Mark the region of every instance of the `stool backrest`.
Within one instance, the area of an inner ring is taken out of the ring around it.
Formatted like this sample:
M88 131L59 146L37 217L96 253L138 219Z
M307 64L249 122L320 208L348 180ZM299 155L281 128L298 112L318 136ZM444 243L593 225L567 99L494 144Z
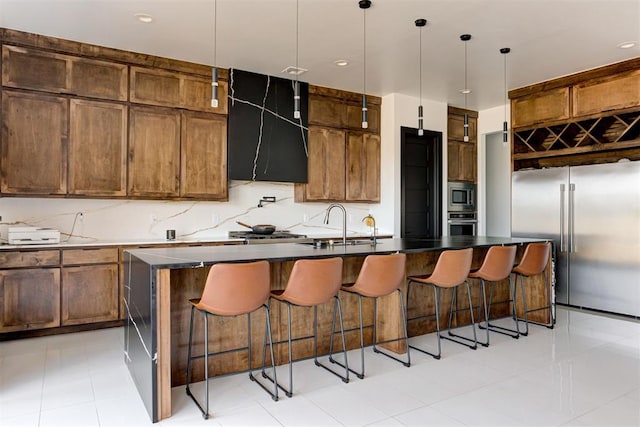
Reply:
M517 249L515 245L510 246L494 246L490 247L486 254L482 266L471 276L477 276L489 281L499 281L505 279L510 275L513 268Z
M220 263L212 266L207 277L201 299L196 307L216 314L227 315L237 315L252 312L267 302L270 292L270 270L268 261L259 261L248 263Z
M353 288L370 297L387 295L399 288L404 283L406 268L406 254L397 253L399 254L377 255L368 255L365 259Z
M473 255L473 249L471 248L456 250L447 250L442 252L437 260L435 268L428 281L437 285L449 287L456 286L464 282L469 274Z
M297 260L294 265L284 292L282 297L295 304L309 306L320 304L328 301L336 295L339 290L342 283L342 267L343 263L342 258L334 257L335 258L317 259L305 259Z
M527 276L531 276L539 274L543 272L547 265L551 248L551 242L545 242L543 243L529 243L526 248L520 263L512 270L515 272Z

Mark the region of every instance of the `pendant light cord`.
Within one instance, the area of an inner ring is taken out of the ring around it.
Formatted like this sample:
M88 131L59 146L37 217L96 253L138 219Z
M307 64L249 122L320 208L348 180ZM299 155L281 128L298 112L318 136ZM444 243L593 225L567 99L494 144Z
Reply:
M420 27L419 56L419 104L422 105L422 27Z
M299 64L298 59L299 61L299 0L296 0L296 73L295 77L297 83L298 80Z
M213 64L215 68L217 64L217 0L214 0L214 29L213 58Z
M467 108L468 82L467 59L467 43L466 39L464 43L465 57L464 76L465 84L464 91L465 89L464 98L464 106L466 110Z
M508 52L503 54L504 58L504 103L505 107L504 112L504 122L507 122L507 55Z
M366 9L363 9L363 95L366 95Z

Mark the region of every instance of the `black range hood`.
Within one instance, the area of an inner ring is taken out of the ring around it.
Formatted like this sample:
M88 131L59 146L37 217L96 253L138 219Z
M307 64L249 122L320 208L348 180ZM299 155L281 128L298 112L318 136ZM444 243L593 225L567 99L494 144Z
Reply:
M294 119L294 81L235 69L231 69L229 74L228 111L228 178L239 180L307 183L308 137L308 84L300 81L300 119Z

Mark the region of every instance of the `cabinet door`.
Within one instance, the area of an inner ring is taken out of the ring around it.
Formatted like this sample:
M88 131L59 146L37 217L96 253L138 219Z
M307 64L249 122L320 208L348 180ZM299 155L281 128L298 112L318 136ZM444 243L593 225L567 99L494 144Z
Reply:
M448 147L447 154L448 174L447 172L448 181L462 181L462 174L460 158L460 145L463 143L456 141L449 141L447 145Z
M380 127L380 105L371 103L367 103L368 123L368 129L362 129L362 104L349 103L346 105L347 113L347 126L349 129L366 132L379 133Z
M538 123L568 119L570 116L570 107L569 88L565 88L551 89L534 95L513 99L511 104L512 110L512 128L521 127Z
M345 132L341 130L310 126L309 131L308 183L304 185L304 197L302 201L320 201L345 200Z
M343 100L335 98L313 94L309 94L309 112L308 116L309 124L314 125L327 126L337 128L343 128L346 123L346 106Z
M119 313L118 288L118 264L107 264L105 265L91 265L62 268L62 325L72 325L117 320Z
M477 168L477 163L476 144L472 143L461 143L459 146L460 180L468 182L476 182Z
M69 194L76 194L114 196L126 196L126 148L127 106L119 104L72 99L70 103L69 167Z
M133 196L164 197L178 196L179 192L180 146L180 112L173 110L157 108L130 107L128 175L128 195Z
M221 114L227 114L228 108L228 102L227 97L228 89L228 85L226 81L218 80L218 108L211 108L211 79L207 79L193 76L184 76L183 80L180 106L188 109Z
M346 200L351 201L366 201L379 202L380 198L380 139L378 135L363 133L348 133L346 152L347 167L346 190Z
M67 187L67 146L68 101L64 98L40 94L31 94L4 90L2 96L3 116L2 141L2 174L1 189L2 193L46 195L50 194L65 194Z
M573 87L573 113L576 117L590 114L594 114L612 110L623 109L640 105L640 69L630 72L616 75L604 78L591 80Z
M228 199L227 186L227 122L225 116L191 112L182 112L181 163L181 196L221 200Z
M127 66L123 64L55 53L32 48L26 48L4 45L3 50L3 75L2 80L4 86L60 93L69 93L82 96L123 101L127 101Z
M464 115L454 114L449 113L448 115L447 138L450 140L454 140L464 142ZM477 118L470 116L469 119L469 143L477 143Z
M60 272L59 268L0 270L0 332L6 332L56 327L60 326Z

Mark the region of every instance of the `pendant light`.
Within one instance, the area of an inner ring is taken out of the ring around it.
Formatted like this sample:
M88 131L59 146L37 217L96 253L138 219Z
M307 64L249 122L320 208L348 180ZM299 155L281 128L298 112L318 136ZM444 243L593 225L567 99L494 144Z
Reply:
M300 87L298 79L298 73L296 73L294 85L294 119L300 119ZM299 49L298 50L299 40L299 0L296 0L296 62L296 69L299 70L298 64L299 54L298 55Z
M472 92L468 87L468 76L467 53L467 42L473 37L469 34L464 34L459 37L464 43L465 48L464 69L464 87L461 91L464 95L464 105L465 111L467 108L467 95ZM465 112L464 117L464 135L463 139L465 143L469 141L469 116L467 112Z
M214 30L213 57L212 78L211 87L212 85L211 98L211 108L218 108L218 69L216 65L217 43L217 33L216 35L217 27L217 0L214 0Z
M508 133L507 110L507 104L508 100L507 95L507 55L510 51L510 48L506 47L500 49L500 53L503 54L504 60L504 104L505 106L504 111L503 134L503 143L506 145L508 142Z
M363 11L363 83L362 106L362 128L364 129L368 128L368 118L366 96L366 11L371 5L371 0L359 0L359 6Z
M422 94L422 28L427 24L427 19L416 19L415 24L419 29L420 34L419 51L419 100L420 98L418 109L418 135L420 136L424 135L423 122L423 117Z

